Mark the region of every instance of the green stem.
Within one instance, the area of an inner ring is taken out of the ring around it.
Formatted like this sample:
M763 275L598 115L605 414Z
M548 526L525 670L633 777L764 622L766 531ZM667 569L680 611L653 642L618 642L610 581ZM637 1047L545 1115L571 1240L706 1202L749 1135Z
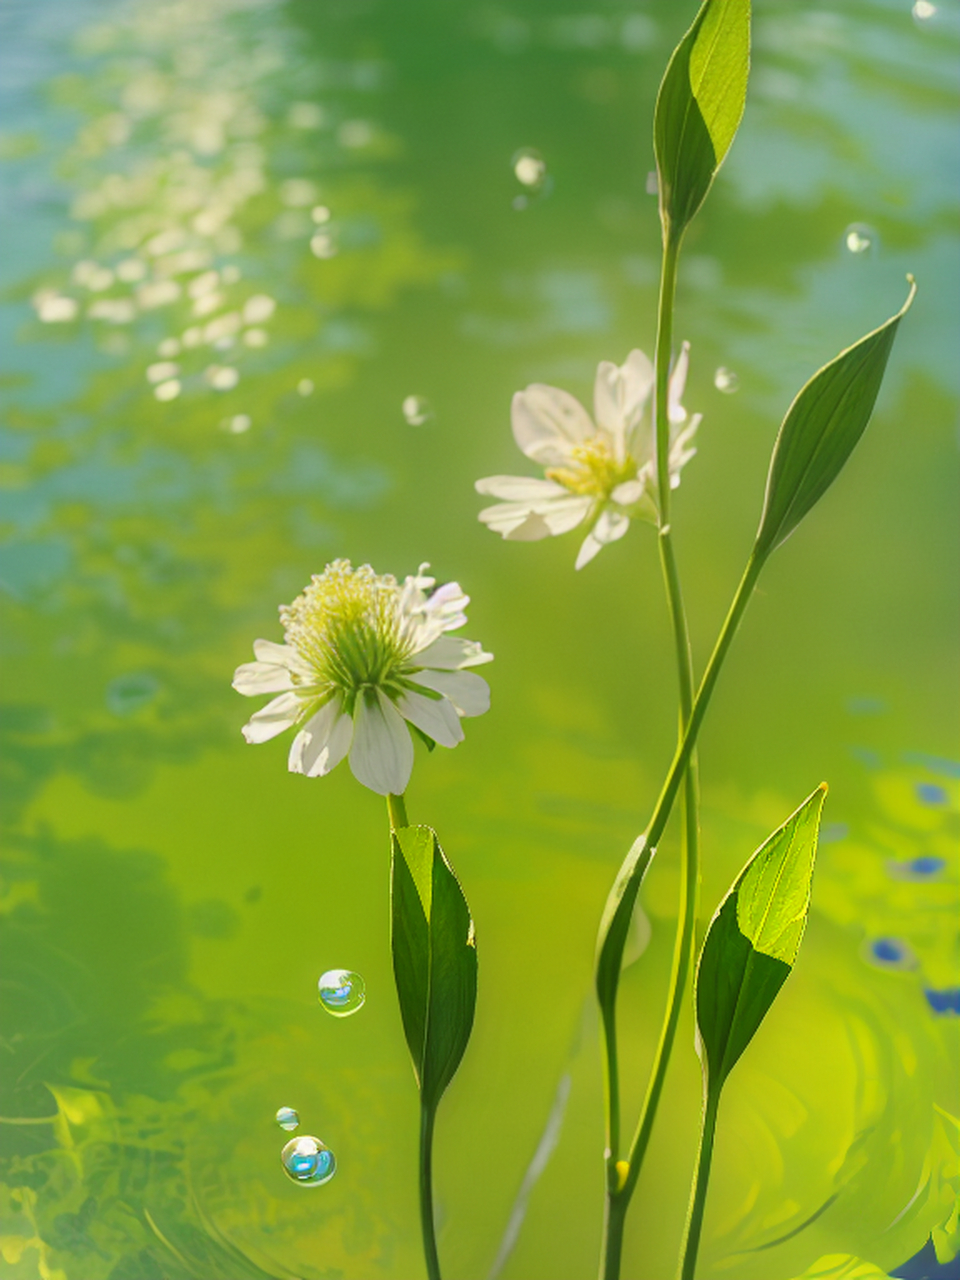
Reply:
M608 1188L606 1199L603 1244L600 1271L600 1280L619 1280L627 1203L622 1195Z
M669 464L670 442L669 405L669 384L672 347L673 315L680 243L668 236L664 242L660 287L655 362L655 398L657 473L659 520L660 529L670 531L670 501Z
M404 795L388 794L386 798L391 831L408 826L408 821Z
M708 1086L705 1093L697 1168L693 1183L684 1244L679 1274L680 1280L694 1280L708 1184L713 1152L720 1095L720 1087L712 1088Z
M420 1148L419 1153L419 1184L421 1225L426 1269L429 1280L441 1280L441 1275L435 1233L432 1182L432 1147L435 1111L421 1101Z

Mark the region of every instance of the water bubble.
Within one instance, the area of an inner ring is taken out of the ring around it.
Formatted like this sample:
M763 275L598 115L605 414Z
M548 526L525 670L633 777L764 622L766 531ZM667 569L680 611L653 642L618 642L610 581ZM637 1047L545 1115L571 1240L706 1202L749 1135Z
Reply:
M283 1106L277 1110L275 1119L279 1127L287 1131L295 1130L299 1126L300 1120L298 1112L294 1109L290 1107Z
M714 377L714 384L717 389L725 394L733 394L737 392L739 388L739 377L735 372L721 365L716 371Z
M401 408L404 418L409 425L418 426L424 425L433 418L433 412L429 401L425 397L410 395L404 398Z
M518 181L524 186L531 189L538 190L543 186L546 176L546 164L539 152L531 148L522 148L513 155L511 162L513 171Z
M284 1171L291 1180L301 1186L319 1186L331 1180L336 1171L336 1162L334 1154L322 1141L312 1136L307 1135L292 1139L282 1148L281 1159Z
M874 255L879 247L879 235L874 228L864 223L853 223L848 226L843 234L843 243L845 250L855 256Z
M336 1017L346 1017L358 1011L365 1003L365 985L361 975L344 969L336 969L325 972L320 978L318 984L318 993L320 1002L327 1011Z

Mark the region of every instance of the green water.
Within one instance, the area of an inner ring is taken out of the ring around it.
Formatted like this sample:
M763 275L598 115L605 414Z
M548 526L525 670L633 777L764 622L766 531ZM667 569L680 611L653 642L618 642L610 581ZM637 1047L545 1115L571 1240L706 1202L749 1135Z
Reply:
M285 740L249 748L238 733L252 706L229 688L255 637L280 638L276 609L337 555L403 576L424 560L472 594L468 634L493 652L493 707L455 752L420 753L408 797L411 818L434 824L461 876L477 923L481 975L477 1026L462 1069L440 1109L436 1172L441 1252L449 1280L575 1280L595 1274L602 1196L601 1077L590 968L598 917L616 866L648 816L674 740L675 684L652 530L642 526L575 575L576 538L506 545L477 523L476 477L525 469L508 431L511 393L537 380L589 397L596 362L653 347L658 245L649 125L658 78L691 8L658 0L633 7L252 0L6 4L3 547L5 829L0 1248L10 1280L242 1280L249 1277L413 1280L422 1273L416 1203L416 1097L392 987L388 944L386 814L342 767L322 781L287 774ZM851 1254L892 1270L947 1219L956 1189L957 1020L926 997L957 989L957 323L956 88L960 30L955 3L917 21L905 0L842 0L827 10L770 0L759 5L748 115L727 165L687 244L676 325L693 346L686 406L703 414L698 456L685 471L673 518L698 659L702 666L755 530L768 451L786 404L813 369L901 305L908 269L920 282L872 426L839 483L768 568L722 681L703 738L704 921L751 850L824 777L831 786L810 927L796 974L726 1089L700 1276L790 1280L824 1255ZM694 1150L700 1076L687 1021L628 1232L624 1280L672 1276ZM678 850L667 840L643 894L651 942L622 980L626 1106L638 1107L659 1024L672 940ZM337 1153L337 1177L308 1191L283 1178L275 1110L284 1104ZM341 965L364 975L368 1002L355 1018L331 1019L316 1002L316 978ZM510 160L524 146L543 154L550 181L524 208ZM915 966L892 971L869 958L878 938L905 942ZM430 420L411 426L400 408L409 395L429 400ZM915 857L940 859L931 875L903 878ZM738 375L734 395L713 385L719 366Z

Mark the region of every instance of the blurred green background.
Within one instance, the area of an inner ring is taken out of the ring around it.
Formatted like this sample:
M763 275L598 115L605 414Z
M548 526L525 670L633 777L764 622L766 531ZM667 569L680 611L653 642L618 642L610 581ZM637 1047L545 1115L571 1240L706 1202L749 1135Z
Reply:
M238 733L253 707L229 688L255 637L280 638L276 609L337 555L403 576L424 560L473 595L467 635L494 651L492 708L456 752L420 753L408 799L412 819L434 823L463 881L477 924L481 972L477 1026L465 1062L440 1111L436 1172L442 1257L450 1280L577 1280L595 1274L602 1198L601 1074L590 975L597 920L617 865L650 811L674 741L675 689L653 531L642 526L575 575L576 538L504 545L476 522L475 477L527 469L509 435L509 396L533 380L560 385L589 401L596 362L653 347L659 243L649 123L661 71L693 8L663 0L483 3L430 0L9 0L3 9L4 346L0 578L4 611L3 805L5 824L0 1250L10 1280L413 1279L422 1274L416 1213L416 1097L391 984L384 807L342 768L325 781L288 775L284 740L253 750ZM838 1273L845 1255L891 1271L933 1239L946 1258L957 1186L958 868L957 624L958 8L902 0L758 3L748 113L733 152L686 243L676 323L693 348L686 407L704 414L697 459L686 469L673 519L699 664L707 655L755 531L769 446L788 402L813 369L900 307L911 270L921 290L901 333L874 421L839 483L766 570L702 734L705 920L749 853L823 777L831 786L810 927L796 974L726 1089L700 1276L760 1280ZM700 1081L688 1019L629 1227L624 1280L672 1276L693 1160ZM668 840L649 878L621 996L628 1114L638 1106L660 1021L675 916L677 847ZM287 1104L337 1152L338 1177L310 1192L284 1180L273 1114ZM316 977L341 965L364 974L367 1007L341 1023L318 1006ZM518 149L538 150L548 179L525 188L512 169Z

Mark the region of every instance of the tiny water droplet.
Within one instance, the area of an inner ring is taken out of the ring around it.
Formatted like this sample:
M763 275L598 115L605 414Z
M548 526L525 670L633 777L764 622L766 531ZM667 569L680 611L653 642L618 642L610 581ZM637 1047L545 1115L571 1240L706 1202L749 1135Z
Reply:
M291 1140L282 1148L281 1160L284 1171L291 1180L300 1186L319 1186L331 1180L336 1171L336 1162L334 1154L322 1141L315 1137L305 1135Z
M361 1008L365 1001L365 985L361 975L344 969L336 969L325 972L320 978L318 984L318 994L320 1002L328 1012L337 1017L345 1017L353 1014Z
M525 187L537 190L542 187L546 176L546 164L539 152L531 148L522 148L515 153L511 161L514 174L518 181Z
M739 377L734 371L722 366L716 370L714 377L714 384L717 389L725 394L735 394L739 389Z
M404 418L409 425L418 426L424 425L433 418L433 412L430 403L425 397L411 395L404 398L401 408Z
M294 1130L299 1126L300 1120L299 1114L295 1109L285 1106L279 1108L275 1115L276 1122L280 1128L289 1131Z
M857 256L871 255L876 253L879 247L879 235L874 228L864 223L854 223L847 227L843 235L843 244L847 252Z

